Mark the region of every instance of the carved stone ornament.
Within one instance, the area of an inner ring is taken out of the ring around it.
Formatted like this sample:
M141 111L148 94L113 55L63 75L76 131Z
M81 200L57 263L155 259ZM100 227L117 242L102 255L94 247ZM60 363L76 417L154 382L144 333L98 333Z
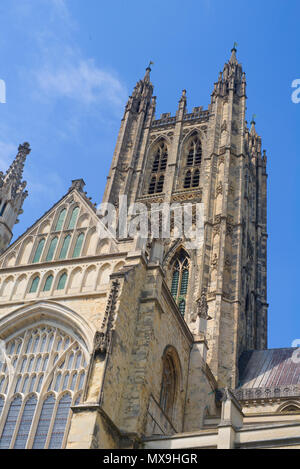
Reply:
M101 327L101 330L96 332L94 339L94 353L102 355L106 353L109 347L110 343L113 326L114 321L115 317L115 312L118 293L120 284L118 280L113 280L112 287L109 296L104 316Z
M197 312L198 316L204 319L210 319L209 315L208 317L208 312L207 293L207 289L203 287L200 298L197 301Z

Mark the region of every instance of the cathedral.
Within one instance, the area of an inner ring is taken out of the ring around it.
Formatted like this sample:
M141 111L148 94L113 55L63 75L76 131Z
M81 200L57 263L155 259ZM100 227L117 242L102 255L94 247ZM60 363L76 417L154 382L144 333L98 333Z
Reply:
M15 159L5 174L0 172L0 449L132 449L213 449L300 448L300 356L294 348L267 349L267 157L253 119L249 127L246 120L246 77L234 49L213 87L209 108L195 107L188 113L186 91L182 92L176 114L155 115L156 102L150 77L151 67L147 67L144 78L138 81L126 105L102 202L111 205L120 213L120 196L126 196L129 204L186 204L203 206L203 242L200 248L192 249L187 235L175 236L174 223L167 238L142 238L118 232L117 236L99 237L100 213L86 194L84 179L73 180L67 192L11 245L13 228L21 213L26 194L23 172L30 149L28 142L20 145Z

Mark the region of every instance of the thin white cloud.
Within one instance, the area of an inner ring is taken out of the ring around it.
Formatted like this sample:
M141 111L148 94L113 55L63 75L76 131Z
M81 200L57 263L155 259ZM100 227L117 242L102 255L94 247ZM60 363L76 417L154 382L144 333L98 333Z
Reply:
M87 105L95 103L100 103L112 106L118 109L122 106L126 98L126 89L118 79L111 73L97 67L93 59L77 59L77 63L69 63L62 67L56 69L53 64L44 66L41 70L37 71L37 77L39 88L50 97L62 97L71 99Z

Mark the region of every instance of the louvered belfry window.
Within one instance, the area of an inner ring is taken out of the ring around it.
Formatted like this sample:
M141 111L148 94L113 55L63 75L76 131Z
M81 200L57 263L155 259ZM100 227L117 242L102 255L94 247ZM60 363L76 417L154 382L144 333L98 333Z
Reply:
M152 168L151 176L148 188L148 194L162 193L164 185L164 178L165 180L164 174L167 167L168 153L166 144L162 141L159 145L155 152Z
M184 173L183 186L185 189L198 187L200 182L200 172L198 168L201 164L202 158L202 146L200 141L197 135L193 135L190 140L187 148L186 161L185 163L186 169Z
M189 274L190 262L189 257L185 250L181 249L175 256L171 264L172 273L171 292L174 299L177 304L183 317L185 315L186 301L186 297L188 290Z
M30 448L41 449L45 448L56 449L65 447L70 424L71 412L70 407L80 402L87 369L88 352L82 342L61 329L46 324L30 329L8 340L6 344L6 354L5 361L0 363L0 449L7 449L11 448L20 449Z

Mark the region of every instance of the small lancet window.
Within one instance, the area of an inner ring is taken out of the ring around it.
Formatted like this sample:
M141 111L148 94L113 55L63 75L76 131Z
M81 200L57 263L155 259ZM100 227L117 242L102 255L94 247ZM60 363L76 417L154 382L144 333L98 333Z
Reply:
M184 249L182 249L175 256L172 263L172 272L171 293L174 299L177 304L182 315L184 317L185 313L186 303L186 296L188 291L189 273L190 264L188 255Z
M75 258L80 256L83 243L84 239L84 234L82 233L78 235L74 249L72 257Z
M57 290L63 290L65 287L67 279L67 275L68 274L64 273L60 276L58 283Z
M30 289L29 293L36 293L38 288L40 278L38 277L40 276L37 276L33 278Z
M45 240L44 238L40 240L36 249L35 255L34 256L33 263L38 263L40 260L44 246L45 242Z
M68 229L73 229L75 226L79 211L79 207L78 206L73 209L71 217L69 222Z
M176 394L177 379L176 370L173 359L172 359L171 355L167 353L163 359L163 370L161 390L160 405L162 409L171 421L172 420L174 409Z
M193 180L192 185L193 187L197 187L199 186L200 174L199 169L195 170L195 171L193 175Z
M71 238L70 234L69 236L68 234L64 239L60 254L59 259L65 259L67 255L68 250Z
M52 239L49 247L46 259L46 261L51 261L53 258L56 247L58 240L58 238L56 237Z
M7 205L6 201L1 208L0 212L0 216L3 216ZM1 201L0 203L1 205Z
M63 209L60 213L59 218L58 218L56 226L55 231L60 231L62 229L64 221L66 214L66 209Z
M45 284L43 290L45 292L50 291L52 286L53 279L53 275L51 273L47 278L45 282Z

